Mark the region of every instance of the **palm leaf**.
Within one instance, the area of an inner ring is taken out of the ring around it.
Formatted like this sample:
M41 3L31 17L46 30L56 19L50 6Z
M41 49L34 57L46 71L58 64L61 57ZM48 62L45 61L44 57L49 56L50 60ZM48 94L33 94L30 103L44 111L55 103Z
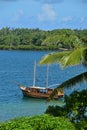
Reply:
M80 64L82 61L83 56L82 55L82 51L83 53L82 49L77 49L73 51L66 57L65 56L61 59L61 63L62 67L70 66Z
M49 54L45 56L40 60L40 64L42 65L43 64L48 64L57 63L61 64L61 65L63 68L67 66L71 66L76 65L83 63L84 60L84 63L87 63L87 59L86 56L87 58L86 52L87 54L87 49L83 47L81 49L81 47L74 50L70 51L68 51L54 53Z
M85 81L87 82L87 72L85 72L83 73L78 75L66 81L61 84L55 89L54 90L52 94L50 95L49 99L53 99L53 97L58 93L56 92L61 91L65 88L69 88L76 85L77 84L82 82Z
M72 52L68 51L64 51L66 52L61 52L53 53L46 55L43 57L42 58L39 63L41 64L39 65L46 64L59 63L60 63L61 58L63 58L63 56L67 56Z

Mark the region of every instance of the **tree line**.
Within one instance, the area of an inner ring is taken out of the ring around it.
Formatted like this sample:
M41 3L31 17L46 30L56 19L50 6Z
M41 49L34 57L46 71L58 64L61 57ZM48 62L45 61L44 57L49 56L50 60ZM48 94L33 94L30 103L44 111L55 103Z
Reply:
M22 28L14 28L16 29L12 28L7 27L0 29L0 49L16 49L35 50L33 49L40 50L50 50L67 49L71 49L75 47L79 44L86 45L87 43L87 32L86 28L85 30L79 30L63 29L57 29L48 31L37 29L39 28L34 29Z

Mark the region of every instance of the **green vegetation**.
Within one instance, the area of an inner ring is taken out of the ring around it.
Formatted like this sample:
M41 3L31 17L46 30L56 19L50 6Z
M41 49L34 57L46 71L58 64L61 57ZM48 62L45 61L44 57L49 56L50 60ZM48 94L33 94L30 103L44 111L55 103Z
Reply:
M65 103L66 104L62 107L56 106L57 107L51 106L45 112L55 116L62 116L67 117L69 118L71 122L73 122L77 129L80 130L86 130L87 128L87 100L86 102L87 96L87 88L85 89L80 90L82 91L74 91L71 95L67 96L64 97ZM55 62L61 64L61 65L63 68L68 66L82 64L86 67L87 67L87 47L83 47L79 46L70 51L65 51L56 53L52 53L45 56L41 59L40 64L50 64ZM52 99L56 94L56 93L62 89L67 88L67 89L74 86L78 83L87 82L87 71L86 71L70 79L69 79L61 84L55 89L54 90L52 94L51 94L49 99Z
M66 97L64 99L65 105L61 107L59 106L49 106L46 111L45 113L48 114L52 115L56 117L60 117L62 116L67 117L70 121L74 123L74 124L78 129L79 130L86 130L87 128L87 122L86 124L87 120L87 114L86 116L87 109L86 111L87 107L87 100L86 102L87 96L87 89L85 90L83 90L79 92L77 91L75 91L68 96L64 96Z
M77 130L87 130L87 100L86 102L87 96L87 89L80 91L75 91L68 96L65 96L64 99L65 105L61 107L59 106L49 106L46 111L45 113L48 114L59 117L63 116L67 118L73 123ZM86 78L87 80L87 75Z
M65 95L64 99L65 105L61 107L57 106L49 106L47 110L46 109L46 113L54 116L62 116L66 117L72 122L73 122L76 127L80 127L79 128L78 130L86 130L87 128L87 103L86 98L87 100L87 88L85 89L83 89L79 91L75 91L73 92L68 96ZM53 97L56 93L56 91L60 90L59 88L66 88L74 86L78 83L83 82L87 82L87 72L85 72L79 75L74 77L75 78L70 79L67 81L66 81L60 85L58 86L60 87L54 90L54 91L50 98L54 98Z
M28 117L24 117L17 119L12 120L8 122L2 123L0 125L0 130L75 130L75 128L71 122L69 122L69 120L63 117L55 117L47 115L42 115L40 116Z
M86 65L87 63L87 47L85 47L79 46L73 49L68 51L64 51L52 53L45 56L41 59L40 64L49 64L56 63L61 64L61 67L65 68L64 67L77 65L83 63L81 64Z
M50 31L45 31L37 29L39 28L34 29L22 28L11 29L7 27L5 28L0 29L0 49L12 49L16 50L18 49L23 50L21 49L26 50L50 50L67 49L71 49L75 47L75 46L79 44L83 45L85 44L86 46L87 42L87 30L78 30L62 29L58 29Z

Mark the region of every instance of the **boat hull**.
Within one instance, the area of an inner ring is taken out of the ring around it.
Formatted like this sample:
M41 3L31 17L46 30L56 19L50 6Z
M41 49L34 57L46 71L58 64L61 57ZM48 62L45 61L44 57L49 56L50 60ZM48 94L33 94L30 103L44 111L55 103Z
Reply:
M38 98L45 99L49 98L50 94L54 91L51 89L49 90L52 90L47 92L43 91L45 92L39 91L42 89L39 89L39 90L35 88L34 91L31 91L31 88L27 88L21 87L19 88L21 89L24 96L32 98ZM64 93L60 92L59 91L59 95L58 93L54 98L55 99L57 99L64 96ZM32 87L32 89L33 89L33 88ZM35 91L36 90L38 91Z

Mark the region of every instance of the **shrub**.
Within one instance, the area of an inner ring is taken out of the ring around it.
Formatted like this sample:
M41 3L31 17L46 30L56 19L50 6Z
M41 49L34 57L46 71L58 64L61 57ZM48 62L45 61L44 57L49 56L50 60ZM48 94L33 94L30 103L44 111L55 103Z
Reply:
M55 117L47 115L40 115L42 116L27 117L23 117L18 119L14 119L8 122L1 123L0 126L0 130L75 130L75 128L69 120L63 117Z

